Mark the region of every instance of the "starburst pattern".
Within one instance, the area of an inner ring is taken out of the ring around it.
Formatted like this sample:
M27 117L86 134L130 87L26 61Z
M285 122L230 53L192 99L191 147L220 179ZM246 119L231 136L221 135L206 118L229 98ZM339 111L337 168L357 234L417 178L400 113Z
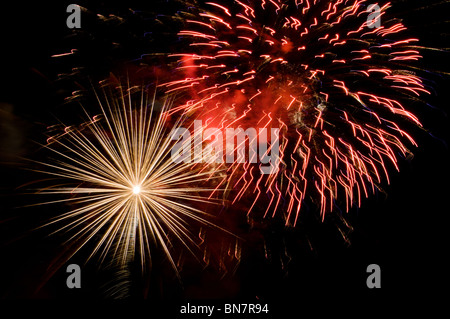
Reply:
M58 225L57 232L66 231L73 233L69 241L76 241L78 245L73 254L91 240L96 241L91 256L99 252L103 260L109 253L122 264L128 262L138 255L143 267L150 259L150 247L158 246L163 250L176 271L177 265L170 252L176 241L193 253L197 248L196 236L190 228L194 225L213 226L205 210L215 201L211 198L211 190L218 191L217 187L210 188L218 172L199 165L182 163L178 165L171 156L173 141L168 127L166 111L172 102L167 98L162 104L150 98L143 88L119 88L115 91L108 84L102 87L103 96L95 93L101 112L79 127L66 127L63 133L49 138L46 147L55 155L54 160L41 163L47 168L40 171L53 176L62 181L42 190L40 194L64 196L62 200L51 201L46 204L63 202L75 208L56 217L49 223ZM175 128L183 122L181 117L174 124Z

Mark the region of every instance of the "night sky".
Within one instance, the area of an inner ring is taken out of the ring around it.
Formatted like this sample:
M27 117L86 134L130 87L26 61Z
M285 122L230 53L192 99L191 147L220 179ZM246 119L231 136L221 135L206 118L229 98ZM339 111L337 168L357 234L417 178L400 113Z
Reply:
M179 305L185 300L210 300L239 300L243 302L270 302L276 307L292 307L306 296L329 298L346 296L351 303L360 298L366 300L377 297L404 295L421 299L446 288L448 283L448 221L450 188L449 117L450 77L429 72L435 93L427 101L429 105L418 105L415 112L429 132L414 131L413 135L419 145L413 159L400 161L400 173L391 170L391 185L383 184L384 192L379 192L348 213L348 219L354 230L349 234L350 244L344 241L337 230L333 218L320 222L313 215L304 217L304 223L294 230L275 223L267 228L251 229L236 218L237 228L244 239L241 263L234 274L224 276L212 267L190 264L181 272L182 284L177 280L162 257L156 253L152 272L145 278L132 271L131 295L133 299L148 299ZM49 266L57 257L65 253L62 234L48 237L46 229L32 230L64 206L22 207L37 201L28 192L27 184L41 178L38 174L25 169L30 165L26 158L40 159L44 155L37 143L45 143L47 127L59 119L63 121L73 119L77 105L64 103L64 98L86 84L86 74L95 82L124 67L147 52L168 52L172 38L157 34L162 31L151 19L152 14L169 14L178 8L172 1L127 1L123 3L111 1L86 1L78 3L96 12L128 16L127 7L148 12L148 20L131 19L124 25L98 26L88 12L82 15L82 33L77 37L65 26L67 1L60 1L54 5L38 3L26 5L20 3L3 5L0 10L1 49L0 124L0 299L104 299L104 285L112 274L111 270L99 271L95 263L88 263L82 270L82 289L69 290L65 284L65 265L49 276ZM419 38L424 46L446 49L450 46L448 15L450 3L432 6L440 0L427 1L428 8L417 10L424 1L393 1L392 12L403 18L409 34ZM450 72L449 54L442 51L423 51L424 58L419 66L432 71ZM371 290L366 287L366 266L377 263L382 268L382 289ZM265 259L260 236L265 236L274 253L288 247L291 260L283 266L278 258ZM80 73L58 80L58 73L68 73L76 64L85 67ZM80 48L76 58L50 58L56 54L69 52L71 48ZM82 252L69 262L82 265L85 257Z

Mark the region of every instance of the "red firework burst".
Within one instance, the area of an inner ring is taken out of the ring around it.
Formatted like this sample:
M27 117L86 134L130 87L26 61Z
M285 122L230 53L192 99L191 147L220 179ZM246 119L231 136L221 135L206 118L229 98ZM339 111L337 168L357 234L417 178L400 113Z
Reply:
M268 199L266 214L280 211L285 214L286 224L296 224L304 199L311 198L317 202L322 216L333 210L336 201L345 202L346 209L361 204L361 199L370 195L384 181L389 182L388 170L398 168L398 157L410 154L407 145L416 145L415 141L403 128L408 122L421 127L417 117L407 109L408 102L428 92L411 64L421 58L416 39L402 36L406 29L400 21L386 18L390 3L383 5L377 18L382 20L380 28L372 28L366 1L274 0L239 0L194 3L182 15L186 26L178 34L187 44L184 51L170 55L176 60L171 79L162 85L168 93L181 94L180 104L171 112L186 112L202 119L208 126L224 128L276 127L280 129L279 141L280 165L276 174L262 176L255 165L238 163L230 164L228 182L236 191L234 202L245 196L253 196L252 210L256 202L264 197Z

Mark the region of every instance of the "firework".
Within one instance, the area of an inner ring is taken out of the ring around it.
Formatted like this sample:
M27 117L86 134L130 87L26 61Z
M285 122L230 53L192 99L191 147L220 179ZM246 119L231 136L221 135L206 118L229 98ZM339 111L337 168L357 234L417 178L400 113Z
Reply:
M49 187L40 190L41 194L64 197L59 200L53 200L46 203L64 203L73 207L70 211L59 215L45 225L58 224L57 232L69 231L72 235L68 242L77 244L74 254L89 242L95 242L90 257L99 252L103 261L107 255L123 265L135 259L135 255L139 256L143 268L150 259L150 248L157 246L164 252L174 269L178 269L177 261L170 255L177 241L193 253L200 248L194 226L206 228L213 225L207 212L213 202L211 191L219 192L217 187L210 188L217 176L217 171L197 164L176 163L171 155L174 142L170 133L172 128L168 126L169 121L165 112L172 102L167 98L162 104L150 98L141 87L111 89L110 84L102 87L103 95L95 93L101 112L79 127L66 127L62 133L48 138L46 147L55 155L54 160L42 163L47 169L40 171L53 176L61 182L55 182ZM182 117L173 123L175 128L182 123Z
M186 26L178 33L186 47L170 56L175 62L171 80L162 84L168 94L177 94L181 102L171 109L171 113L194 114L212 126L226 128L275 127L280 129L279 141L280 167L276 174L263 177L253 165L235 163L227 168L229 173L228 185L236 191L233 202L250 195L254 198L249 214L257 202L265 198L267 202L264 216L282 211L287 224L296 224L305 199L311 199L318 204L322 218L335 209L337 202L344 204L347 211L374 192L384 182L389 183L389 171L398 168L398 158L410 156L409 147L416 146L414 139L403 127L421 127L419 120L408 108L408 102L420 99L420 95L429 93L413 64L421 58L416 38L403 37L406 28L399 20L387 18L389 3L380 6L380 13L374 21L369 19L368 3L364 0L350 1L345 0L329 1L307 0L286 1L278 0L193 2L181 16ZM377 24L382 20L380 28L370 28Z

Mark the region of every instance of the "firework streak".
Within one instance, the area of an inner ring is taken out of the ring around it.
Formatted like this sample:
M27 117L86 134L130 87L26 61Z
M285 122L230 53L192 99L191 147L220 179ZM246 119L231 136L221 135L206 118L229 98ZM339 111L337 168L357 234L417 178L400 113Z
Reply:
M55 183L50 187L42 189L39 193L64 196L63 200L55 200L46 204L69 203L73 209L56 217L49 223L58 225L57 231L71 231L73 235L66 243L78 246L72 251L73 255L91 239L95 244L91 256L100 251L102 260L108 255L122 264L132 261L136 252L140 257L143 269L147 261L151 261L149 248L155 245L163 250L176 271L179 266L170 254L177 241L191 252L203 247L204 229L213 225L206 210L215 202L210 191L218 191L214 184L219 172L199 164L175 163L171 157L172 142L165 111L170 107L171 100L158 103L151 100L142 88L124 88L112 89L110 85L103 85L103 97L96 94L101 111L100 115L92 117L83 125L66 127L62 133L49 138L45 146L56 156L55 160L42 163L47 168L41 172L62 180L61 184ZM183 122L181 118L173 124L175 128ZM192 229L199 229L203 237L194 233Z
M249 214L259 200L267 200L265 215L282 211L287 225L296 225L304 200L310 198L318 204L322 218L334 209L338 200L348 210L375 191L380 183L389 182L388 170L398 169L398 158L409 155L409 146L416 146L415 140L402 128L406 126L421 126L417 117L407 109L408 102L419 99L421 94L429 94L420 77L415 74L412 64L421 57L417 44L418 39L403 37L406 29L401 22L386 17L390 3L380 6L381 28L370 28L374 21L368 20L368 2L343 0L333 1L301 0L292 1L270 0L254 0L187 3L188 9L180 14L184 21L184 27L178 34L184 46L181 50L170 55L174 67L169 80L160 85L169 94L176 94L179 102L170 112L188 114L207 123L206 127L231 128L279 128L280 167L276 174L262 176L256 164L236 162L228 166L228 185L236 191L233 202L249 197L253 198Z

